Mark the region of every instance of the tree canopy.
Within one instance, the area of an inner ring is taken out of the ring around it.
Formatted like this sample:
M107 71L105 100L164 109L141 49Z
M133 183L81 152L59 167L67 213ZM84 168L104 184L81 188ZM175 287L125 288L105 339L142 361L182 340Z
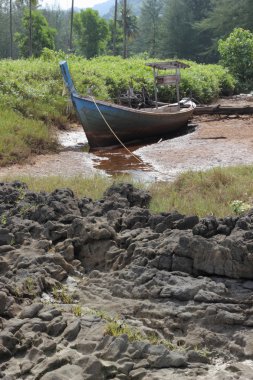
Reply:
M91 58L104 53L108 39L109 33L109 28L107 23L104 19L99 16L98 12L91 9L87 9L87 10L76 13L74 17L75 43L77 50L78 51L88 58Z
M94 9L75 10L74 21L74 37L73 41L75 52L88 58L104 54L125 55L129 56L143 53L147 56L159 58L183 58L195 60L202 62L217 62L220 58L218 48L218 40L227 38L232 31L237 27L253 32L253 0L141 0L137 2L133 0L125 0L127 5L125 15L123 15L123 0L118 0L113 3L118 7L117 17L115 20L113 9L103 18ZM27 46L31 32L31 18L33 18L32 39L34 49L33 54L40 54L41 46L55 47L56 50L69 51L70 41L70 24L71 14L70 10L63 10L59 7L42 9L38 0L0 0L0 58L27 56ZM12 35L16 33L16 37L11 49ZM9 52L13 49L13 54ZM127 48L124 48L124 42Z
M54 41L54 37L56 33L56 29L50 28L46 19L39 11L36 10L31 13L32 38L32 51L34 56L37 57L39 56L44 48L55 49ZM27 57L29 56L29 34L30 16L28 10L26 10L23 17L22 22L24 32L15 34L15 39L18 44L20 51L22 56Z

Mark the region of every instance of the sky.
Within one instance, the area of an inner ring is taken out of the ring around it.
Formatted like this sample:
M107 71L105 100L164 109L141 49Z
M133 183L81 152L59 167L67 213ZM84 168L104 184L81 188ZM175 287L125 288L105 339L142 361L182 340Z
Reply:
M73 0L41 0L40 3L43 7L49 6L50 7L57 8L59 5L61 9L68 9L71 7L72 1ZM107 0L74 0L74 6L78 8L84 8L91 7L97 4L105 2Z

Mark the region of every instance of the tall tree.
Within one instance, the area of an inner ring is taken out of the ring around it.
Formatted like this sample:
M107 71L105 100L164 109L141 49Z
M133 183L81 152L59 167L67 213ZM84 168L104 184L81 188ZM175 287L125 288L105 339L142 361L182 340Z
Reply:
M67 52L69 51L69 46L70 36L69 29L65 26L69 24L69 20L70 16L69 11L65 10L62 10L58 5L55 9L55 7L42 9L43 14L46 18L48 22L49 26L57 30L57 32L55 36L55 49L57 50L61 50Z
M32 0L29 0L29 55L31 58L32 54Z
M10 10L9 14L10 18L10 57L13 58L13 21L12 4L12 0L10 0L9 7L10 5Z
M109 30L107 22L99 16L98 12L88 8L74 15L74 28L76 36L76 43L78 51L86 57L91 58L98 55L103 53L105 51L109 35Z
M69 48L71 52L73 49L73 25L74 9L74 0L72 0L71 11L70 27L70 39Z
M8 13L9 13L8 4L7 0L0 0L0 55L5 58L9 57L10 52L9 49L9 40Z
M113 55L115 55L116 47L117 30L117 19L118 5L118 1L116 0L115 1L114 18L114 23L113 40Z
M114 56L123 54L122 53L123 39L123 31L119 23L117 21L116 30L116 36L115 33L115 28L114 19L113 21L112 19L108 21L109 32L109 36L107 44L106 53L106 54L110 55L114 55Z
M127 0L123 0L123 10L122 14L123 26L123 37L124 35L123 44L123 57L126 58L127 58Z
M22 21L24 32L15 34L15 39L18 44L21 53L24 58L30 56L30 19L32 20L32 31L33 29L32 38L32 45L33 49L32 51L34 56L37 57L41 54L42 50L46 47L50 49L54 49L54 38L56 31L55 29L49 27L48 23L46 19L41 12L37 10L33 11L30 17L30 12L26 10L23 17Z
M193 59L198 59L202 43L200 40L198 31L194 28L194 24L204 18L211 5L211 0L171 0L166 3L164 11L162 25L162 33L161 56L166 57L173 57Z
M132 10L127 4L126 0L123 0L123 3L121 3L121 16L119 20L119 25L122 29L123 33L123 58L127 58L129 54L129 42L134 39L137 35L138 34L137 17L133 14Z
M150 56L158 56L160 40L161 38L161 18L164 4L164 0L144 0L142 4L141 10L141 14L139 20L139 35L137 39L137 46L138 51L148 52Z
M253 0L212 0L212 6L206 16L203 20L196 24L197 29L200 35L204 33L209 35L209 40L204 50L206 55L211 59L214 58L218 59L217 46L218 40L227 36L231 33L233 29L239 27L247 29L253 31Z

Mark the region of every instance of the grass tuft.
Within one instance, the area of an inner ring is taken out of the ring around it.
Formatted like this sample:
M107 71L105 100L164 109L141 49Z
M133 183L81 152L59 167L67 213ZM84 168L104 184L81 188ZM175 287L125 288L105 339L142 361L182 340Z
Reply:
M1 134L0 145L0 166L3 166L16 163L21 163L28 159L33 154L39 154L54 150L56 150L57 145L52 134L49 127L44 124L43 122L26 118L10 109L0 109L0 130Z

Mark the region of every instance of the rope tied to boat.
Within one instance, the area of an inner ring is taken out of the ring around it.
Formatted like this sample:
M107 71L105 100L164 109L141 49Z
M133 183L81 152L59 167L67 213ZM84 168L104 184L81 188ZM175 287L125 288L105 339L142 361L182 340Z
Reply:
M105 118L98 106L96 102L94 97L92 96L89 97L93 100L93 101L99 113L107 126L111 132L117 140L128 153L135 158L138 162L142 163L142 162L134 153L129 150L126 146L116 134L111 127Z

